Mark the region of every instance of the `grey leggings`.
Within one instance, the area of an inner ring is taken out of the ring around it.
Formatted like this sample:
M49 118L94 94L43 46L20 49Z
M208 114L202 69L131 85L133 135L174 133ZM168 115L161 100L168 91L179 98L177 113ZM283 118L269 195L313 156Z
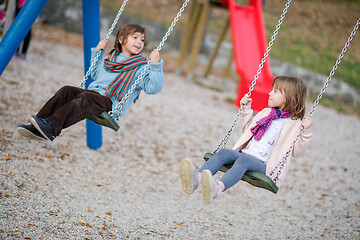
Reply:
M233 165L223 176L220 180L225 184L225 191L231 187L241 180L246 171L255 171L260 173L265 174L266 170L266 164L262 161L256 158L251 156L234 150L228 149L221 149L202 166L199 172L201 172L206 169L210 170L213 176L223 165L233 163Z

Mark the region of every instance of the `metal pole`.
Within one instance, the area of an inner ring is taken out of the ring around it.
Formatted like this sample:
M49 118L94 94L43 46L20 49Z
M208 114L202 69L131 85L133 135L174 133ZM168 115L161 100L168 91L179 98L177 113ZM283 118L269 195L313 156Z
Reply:
M96 47L100 39L100 4L99 0L82 0L83 16L83 32L84 54L84 67L85 71L90 68L91 52L91 48ZM87 146L92 149L99 149L102 145L102 127L94 123L93 121L86 119L87 139ZM94 80L89 76L88 80L86 81L85 88L87 88L90 83Z
M28 0L23 7L6 33L4 37L0 43L0 77L19 46L29 31L31 27L40 13L47 2L47 0Z

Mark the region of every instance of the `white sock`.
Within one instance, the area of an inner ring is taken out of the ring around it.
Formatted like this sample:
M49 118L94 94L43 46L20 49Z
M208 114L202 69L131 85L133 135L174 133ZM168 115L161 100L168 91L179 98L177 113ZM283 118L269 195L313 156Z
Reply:
M217 182L219 187L217 195L220 195L222 193L220 181L217 180Z

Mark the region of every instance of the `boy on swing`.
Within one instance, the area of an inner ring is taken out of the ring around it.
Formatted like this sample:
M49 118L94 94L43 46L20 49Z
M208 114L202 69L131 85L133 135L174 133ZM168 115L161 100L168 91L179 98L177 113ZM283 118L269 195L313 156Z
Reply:
M104 50L107 43L104 39L98 43L97 47L91 49L91 63L99 51L103 51L91 73L91 77L95 80L89 85L88 90L71 86L65 86L58 90L44 105L36 115L30 119L31 124L25 125L19 125L18 130L19 134L30 139L41 140L48 140L52 141L60 134L62 130L84 119L93 115L97 115L104 111L108 112L112 110L126 94L128 89L138 77L147 64L146 58L140 55L144 47L144 43L146 38L146 32L144 27L134 24L128 24L118 30L114 47L104 60ZM160 58L159 52L156 49L151 52L150 56L151 64L149 69L131 94L122 111L113 113L113 118L118 115L122 116L137 98L142 90L148 94L156 94L162 90L163 84L163 62Z

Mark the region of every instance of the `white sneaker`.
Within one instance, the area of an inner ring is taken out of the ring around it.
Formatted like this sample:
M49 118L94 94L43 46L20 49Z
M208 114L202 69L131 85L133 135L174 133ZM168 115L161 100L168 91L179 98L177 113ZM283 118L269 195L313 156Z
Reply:
M184 159L183 159L181 163L179 172L182 185L182 188L185 193L190 194L194 192L198 187L199 183L198 184L199 178L199 173L195 168L195 167L190 159L186 158Z
M220 192L220 185L218 181L213 177L211 172L208 170L203 170L201 174L201 180L202 194L204 202L208 204L212 203L213 201Z

